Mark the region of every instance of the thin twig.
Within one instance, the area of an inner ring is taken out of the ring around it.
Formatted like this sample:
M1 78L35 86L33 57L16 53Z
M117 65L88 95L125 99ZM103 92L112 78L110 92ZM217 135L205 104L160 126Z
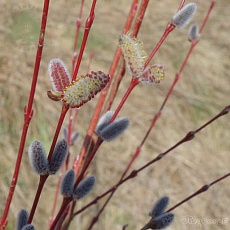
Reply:
M230 176L230 173L228 173L222 176L210 183L204 185L198 190L178 203L166 211L166 212L170 212L180 206L184 203L188 201L202 193L207 191L210 187L216 184Z
M9 210L11 204L18 178L19 172L20 167L26 139L27 135L28 128L33 115L32 104L33 106L34 97L37 83L39 68L40 70L40 65L42 54L45 36L46 26L49 8L49 0L44 0L42 17L40 29L40 33L39 37L37 50L34 67L34 71L31 86L30 93L27 106L24 109L24 123L21 136L20 144L18 152L16 164L13 176L11 182L9 193L7 199L4 210L3 215L0 219L1 219L0 228L1 230L4 229L7 222L7 218Z
M183 138L167 150L156 157L139 168L130 172L130 174L124 178L114 185L112 187L89 203L79 210L74 213L74 217L75 216L82 212L91 206L95 204L102 198L115 190L124 183L130 179L131 179L137 176L138 174L139 173L151 165L160 160L167 155L173 150L177 148L177 147L181 145L185 142L192 140L198 132L199 132L218 119L223 116L229 113L230 111L230 105L229 105L224 108L224 109L211 119L207 122L195 130L193 131L188 132Z

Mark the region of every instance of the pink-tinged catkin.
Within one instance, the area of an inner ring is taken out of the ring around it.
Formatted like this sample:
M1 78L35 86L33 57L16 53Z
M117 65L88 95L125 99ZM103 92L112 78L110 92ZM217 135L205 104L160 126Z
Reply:
M75 179L75 171L71 169L69 170L65 173L65 174L62 179L61 186L61 193L64 197L68 197L72 196L73 192L73 190Z
M146 60L146 54L143 48L143 43L139 40L136 38L131 38L130 35L126 34L122 35L121 35L119 39L119 45L123 53L124 58L126 63L126 66L128 70L132 77L137 77L142 73L144 69L144 65Z
M156 64L152 66L145 68L146 53L143 49L143 43L139 40L137 38L133 38L128 35L121 35L119 41L119 45L122 51L125 60L126 66L128 70L132 77L138 78L140 82L149 83L158 83L162 80L163 80L165 75L164 72L163 66Z
M45 150L40 141L36 140L33 142L32 142L29 148L28 153L30 162L33 169L36 173L40 175L44 175L48 173L48 163L46 154Z
M108 74L106 74L101 71L96 72L92 71L91 73L84 76L78 77L77 77L75 81L70 84L70 86L69 86L64 89L64 93L63 102L67 105L68 105L72 108L78 108L82 106L82 105L90 100L99 92L106 87L107 83L108 83L110 78Z
M19 213L18 214L17 218L16 227L15 229L17 230L21 230L27 223L29 216L28 212L24 209L21 209Z
M165 75L163 66L155 64L156 65L151 66L146 68L143 73L140 77L141 78L139 78L141 82L146 83L160 83L160 81L164 79Z
M171 20L171 24L180 29L184 28L192 19L196 11L197 7L198 6L194 3L190 3L186 5L173 16Z
M52 85L53 90L57 92L62 93L65 88L65 87L69 86L70 82L71 82L71 78L67 68L65 64L61 59L55 58L56 59L51 59L48 66L48 70L50 81Z
M89 176L85 178L79 183L79 184L75 190L73 194L73 197L76 201L76 199L80 199L84 197L91 191L93 187L96 182L96 180L94 176Z
M68 152L68 146L66 140L62 139L64 140L59 141L56 145L50 161L49 164L49 174L55 174L61 167L67 156Z

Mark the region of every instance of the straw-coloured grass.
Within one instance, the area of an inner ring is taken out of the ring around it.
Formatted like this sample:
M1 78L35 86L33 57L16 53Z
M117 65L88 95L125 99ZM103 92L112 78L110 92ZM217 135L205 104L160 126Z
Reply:
M170 196L170 207L197 190L204 184L209 182L228 172L229 168L229 115L222 118L197 135L193 141L184 144L158 163L144 171L136 178L124 184L118 191L107 208L95 229L122 229L122 225L129 223L129 229L139 229L149 220L148 213L156 200L165 195ZM173 145L189 131L197 128L217 113L229 103L230 68L229 43L229 35L230 25L228 21L230 6L229 1L219 0L216 4L199 43L194 52L159 121L150 136L133 168L140 166ZM23 109L28 97L32 75L36 44L35 40L26 40L26 44L21 44L21 39L27 38L34 30L15 31L15 19L29 10L34 23L39 23L43 3L31 3L27 0L15 3L4 0L2 4L3 12L0 16L2 23L0 37L1 50L0 55L0 92L1 98L0 111L0 184L0 212L2 213L16 157L23 120ZM158 85L140 85L134 90L120 114L130 118L130 128L119 138L113 142L102 145L90 169L90 174L96 175L97 183L92 195L81 202L80 206L113 185L117 180L150 124L152 118L159 108L189 47L186 30L175 30L166 41L152 62L162 64L166 70L165 80ZM51 88L47 74L47 64L51 58L60 57L71 70L71 60L75 22L79 4L72 0L66 1L59 0L51 3L45 44L34 105L35 114L30 125L27 148L32 140L39 139L48 151L62 104L50 100L45 93ZM90 34L89 44L83 57L83 64L79 72L85 75L90 53L93 48L94 57L91 69L107 72L109 68L129 7L129 1L112 1L100 0L96 8L96 18ZM229 198L229 178L203 194L186 203L174 211L175 219L172 229L194 229L194 225L184 224L180 221L183 216L192 216L197 222L202 219L213 220L227 218L229 214L228 202ZM167 22L177 9L179 1L151 1L138 38L144 42L145 49L149 54L159 39ZM39 177L31 171L26 151L25 153L19 178L10 213L8 229L13 229L15 218L21 207L30 210ZM48 219L51 211L57 175L49 179L36 212L34 223L41 229L47 229ZM74 156L78 153L96 102L96 98L82 107L76 127L82 134L78 145L71 149ZM85 229L89 216L95 214L99 206L96 205L74 223L72 229ZM194 21L200 24L209 6L209 1L197 1L198 9ZM129 84L130 77L127 72L112 108L115 109ZM209 224L199 225L196 229L228 229L230 222L225 225ZM90 3L86 0L83 19L88 15ZM32 8L23 8L24 5Z

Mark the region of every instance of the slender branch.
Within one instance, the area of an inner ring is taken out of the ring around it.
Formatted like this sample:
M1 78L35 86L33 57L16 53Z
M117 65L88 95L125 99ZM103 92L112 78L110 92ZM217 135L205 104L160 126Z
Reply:
M80 29L82 24L82 17L84 2L84 0L82 0L81 3L79 14L79 15L76 21L76 30L74 42L73 54L72 61L72 76L74 72L74 67L76 63L77 57L77 47L79 36Z
M221 117L229 113L230 111L230 105L228 105L219 113L203 125L198 128L194 131L191 131L186 134L185 137L184 137L174 145L164 152L160 154L156 157L144 165L137 169L130 172L130 174L123 179L121 180L105 192L101 195L97 197L92 201L76 212L74 213L74 217L75 216L82 212L94 204L95 204L102 198L108 194L112 192L117 189L117 188L128 180L137 176L137 174L151 165L160 160L172 151L185 142L192 140L195 136L195 134L196 134Z
M32 223L33 218L35 213L38 202L39 202L40 196L41 193L45 183L48 177L48 175L43 175L45 176L40 176L40 179L36 194L31 210L27 224L28 222L29 224Z
M35 61L34 68L33 76L31 86L30 93L27 106L24 109L24 123L21 136L20 144L18 152L17 159L13 176L11 182L10 188L2 217L1 218L0 229L4 229L7 222L7 218L9 210L11 204L18 178L21 162L23 153L29 125L33 115L32 105L33 105L35 91L36 89L38 74L39 71L42 54L44 41L45 37L45 33L47 20L49 7L49 0L44 0L42 17L40 29L40 33Z
M55 133L53 139L51 147L49 153L48 157L48 161L50 161L52 157L53 152L58 138L61 128L65 118L67 111L68 113L69 107L63 103L62 109L58 122Z
M63 103L62 109L58 123L53 140L49 153L48 157L48 161L50 161L52 157L53 152L61 129L65 116L69 108L69 107L64 104ZM33 204L29 218L28 223L31 223L37 206L38 202L42 192L42 190L46 181L49 176L50 175L40 176L40 182L38 186L37 190Z
M72 61L72 76L74 72L74 67L76 63L77 57L77 48L79 36L80 29L82 24L82 17L84 2L84 0L82 0L81 3L79 13L79 15L76 21L76 31L75 35L73 52ZM76 110L73 116L74 109L70 108L69 115L68 130L67 135L68 133L67 140L68 145L69 147L72 143L71 142L71 135L73 131L73 127L79 110ZM62 167L60 176L59 177L54 200L51 218L50 221L50 226L51 226L54 220L54 215L56 207L57 201L58 196L61 182L63 171L64 173L64 167ZM65 170L67 170L68 169L69 159L70 154L68 154L65 164Z
M128 88L120 103L114 113L110 121L110 122L114 121L116 117L126 101L132 91L139 83L139 79L137 78L132 78L132 79Z
M50 219L49 223L49 227L51 226L55 218L55 213L57 204L58 198L60 191L60 187L63 174L64 170L64 166L63 168L62 166L61 171L59 175L58 182L56 188L54 199L53 206Z
M85 163L83 168L74 185L74 189L72 190L76 189L77 186L82 179L92 160L103 141L100 139L99 138L91 154L86 163ZM56 225L61 217L63 213L72 200L72 197L68 198L64 198L62 205L57 215L50 228L50 230L53 230L56 226Z
M81 149L78 160L78 165L83 165L83 161L84 161L91 142L93 133L99 118L106 96L108 93L110 86L110 84L112 80L119 61L121 54L120 48L119 47L116 51L112 64L109 71L110 78L110 82L107 86L101 93L97 104L93 114L88 128L86 138L85 136L84 142ZM137 0L134 0L131 6L130 12L124 28L124 32L128 31L130 27L136 11L137 5ZM80 167L76 167L76 174L77 176L81 169Z
M209 188L215 184L216 184L230 176L230 173L228 173L223 176L217 179L210 183L206 184L203 186L198 190L191 195L187 197L180 202L175 205L166 211L166 212L170 212L178 207L184 203L195 197L200 194L207 191Z
M120 180L121 181L128 171L132 164L135 160L139 154L141 150L141 148L145 142L155 124L161 115L161 113L174 88L179 79L182 72L192 52L192 51L198 42L198 40L194 40L191 44L190 48L182 64L178 74L176 74L174 81L171 87L170 88L168 93L159 111L153 119L152 123L144 138L141 143L141 144L136 150L136 151L131 160L127 166ZM167 26L163 35L146 62L145 67L146 67L161 45L170 32L175 28L170 22ZM90 230L97 221L100 215L103 211L115 192L117 190L115 189L114 189L109 196L100 210L97 215L93 218L88 230ZM115 112L115 113L111 120L112 121L114 120L117 114L124 103L128 96L125 95L125 96L124 102L122 98L122 101ZM182 1L178 9L179 11L183 6L185 2L185 1L182 0ZM208 16L210 13L210 9L207 14ZM129 96L129 89L127 91ZM204 20L204 22L207 17L207 15Z
M81 46L77 62L74 73L73 74L73 78L71 79L75 80L79 69L83 54L87 40L89 33L91 27L93 23L95 15L94 12L97 1L98 0L94 0L91 6L91 8L89 16L85 24L85 30L82 43ZM80 171L81 169L79 166L79 165L82 166L84 161L87 149L87 145L88 147L89 145L93 131L91 131L91 135L87 135L82 146L82 148L80 152L78 162L78 167L75 168L76 174L77 176Z
M83 179L84 175L88 168L96 153L98 149L103 142L104 141L100 138L99 138L88 158L84 165L82 170L77 179L74 185L74 189L76 189L77 186L82 179Z
M60 220L60 219L62 216L62 215L72 200L71 196L70 198L64 198L62 204L58 213L50 228L48 229L53 230L54 230L56 226Z
M135 24L132 34L133 37L137 37L137 36L139 32L139 30L141 26L145 13L148 6L149 0L142 0L142 2L138 13L137 18L135 22Z
M145 69L147 66L150 62L156 53L159 49L160 47L163 43L170 33L171 32L174 30L175 26L170 23L167 24L169 25L167 25L165 30L161 38L160 39L160 40L155 47L151 53L146 61L144 67L145 65Z
M171 86L166 96L164 101L161 106L158 112L153 119L152 123L143 140L142 141L141 146L143 145L149 135L155 124L161 115L162 112L175 86L178 82L183 71L190 57L193 50L198 43L199 42L198 38L191 43L190 49L189 49L183 62L182 63L178 73L177 73ZM204 19L202 24L202 28L200 30L200 34L206 24L208 18L213 7L214 2L213 0L206 15ZM179 10L183 7L184 1L182 1L180 6L178 10Z
M216 1L214 0L212 0L212 1L209 8L208 13L206 15L205 19L204 19L199 31L201 33L203 30L209 18L211 12L214 6Z
M178 9L178 11L181 10L185 3L185 0L182 0L180 5Z
M120 83L122 79L125 74L125 64L123 60L115 78L114 79L113 86L110 92L105 105L104 112L110 109L111 107L119 87ZM133 37L137 37L139 30L142 24L143 19L148 5L149 0L142 0L141 5L136 18L133 31L132 34ZM133 4L130 11L128 18L127 23L124 29L123 34L126 34L131 25L132 24L128 22L131 21L133 21L137 8L137 2L133 1ZM120 48L117 49L120 51ZM130 17L130 21L129 19Z
M94 12L97 1L98 0L93 0L91 7L90 13L88 18L87 19L85 23L85 29L83 39L81 45L81 46L78 57L76 65L72 78L73 81L76 80L77 75L79 70L80 64L82 60L82 58L86 44L91 27L94 21L95 14Z
M161 159L173 150L185 142L192 140L195 136L195 134L199 132L218 119L223 116L229 113L230 109L230 105L228 105L219 113L203 125L194 131L191 131L186 134L184 138L183 138L173 146L163 153L160 154L155 158L144 165L138 169L137 170L133 170L129 175L120 182L121 184L130 179L134 177L140 172L151 165L157 161L161 160ZM120 185L119 183L115 186L119 186Z

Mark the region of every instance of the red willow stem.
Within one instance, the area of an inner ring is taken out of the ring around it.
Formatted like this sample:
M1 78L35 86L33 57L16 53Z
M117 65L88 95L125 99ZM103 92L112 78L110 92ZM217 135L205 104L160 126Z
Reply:
M111 90L106 103L105 106L104 111L106 111L110 109L111 107L119 87L119 85L122 79L125 74L125 65L124 60L117 73L117 75L114 80L112 89ZM132 37L137 37L140 27L141 27L144 16L149 2L149 0L143 0L141 3L141 5L136 18L133 31L132 33ZM133 22L133 20L137 9L137 3L133 2L128 18L127 23L123 32L123 34L126 34L131 26L131 18ZM120 48L118 48L119 52L121 52Z
M228 173L221 177L220 177L212 182L203 186L197 191L177 204L166 211L166 212L170 212L179 206L196 196L208 190L208 188L215 184L216 184L230 176L230 173ZM222 116L227 114L230 110L230 105L229 105L216 116L208 122L196 130L194 131L189 132L184 138L175 145L173 145L177 147L184 142L191 140L195 137L195 134ZM126 177L125 180L121 181L106 192L100 196L99 196L94 200L84 207L75 213L74 212L74 216L75 216L83 211L92 205L97 203L99 199L100 199L106 195L111 192L113 192L123 183L128 179L130 179L136 176L138 172L139 170L139 172L145 168L143 167L138 170L134 170L134 171L130 173L131 177ZM164 153L159 155L155 159L151 161L153 163L163 158L167 153L173 149L173 147L172 147ZM94 217L94 221L98 220ZM87 228L90 229L92 228Z
M186 134L185 137L184 137L174 145L164 152L160 154L156 157L138 169L134 170L127 176L121 180L105 192L101 195L97 197L92 201L76 212L74 213L74 217L88 208L92 205L97 203L98 201L109 193L112 192L117 189L117 188L128 180L133 178L137 176L137 174L156 162L160 160L172 151L185 142L192 140L195 136L195 134L196 134L221 117L229 113L230 111L230 105L228 105L219 113L203 125L198 128L194 131L191 131Z
M67 132L67 141L69 147L71 144L71 135L73 131L73 112L74 112L72 108L70 108L69 113L69 118Z
M164 41L170 33L171 32L175 29L175 26L173 25L169 22L167 25L165 30L160 40L154 49L149 56L145 64L145 69L150 62L160 47L163 43ZM178 11L182 8L185 2L185 0L182 0L178 9Z
M150 55L145 64L145 68L147 66L153 57L160 47L163 42L171 31L176 27L169 23L166 28L165 31L157 45ZM117 108L112 118L111 119L111 123L115 119L119 112L122 107L127 99L129 95L134 88L139 82L137 78L133 78L127 91L121 102ZM147 0L143 0L143 4L139 12L139 16L136 21L136 23L133 34L134 35L136 36L138 32L141 25L141 23L143 19L145 11L148 5L148 1ZM112 101L110 101L109 106L111 106ZM122 68L124 68L123 66Z
M138 8L138 0L133 0L133 4L132 2L131 7L128 15L127 20L125 24L125 26L123 32L125 35L128 32L131 27L131 26L133 22L134 17Z
M149 0L143 0L136 21L132 36L134 37L137 36L140 27L146 10L148 5ZM146 63L146 64L145 68L160 47L160 46L171 31L175 28L173 25L169 24L164 33L161 39L151 54L149 58ZM140 146L136 149L135 153L130 161L120 179L121 180L122 180L141 151L141 147L144 143L145 140L149 134L151 130L150 128ZM96 223L99 218L100 214L102 213L106 206L109 202L116 190L113 190L109 197L107 199L102 207L99 211L97 215L93 218L88 230L92 229L93 225ZM129 95L133 89L139 82L134 86L132 86L132 81L130 85L131 89L131 91L129 87L128 89L120 104L116 110L112 118L111 117L111 122L115 119L118 113L124 104ZM153 127L155 124L158 118L160 117L161 113L159 112L155 117L152 123L151 127ZM184 3L184 1L182 0L178 10L179 10L183 7ZM114 90L113 92L112 90L113 95L113 99L116 93L116 90ZM109 106L111 106L112 102L112 100L111 99ZM121 68L121 72L124 67L125 69L124 65ZM118 83L122 80L118 78ZM115 88L118 89L118 86ZM120 77L121 78L122 74Z
M179 78L178 79L178 75L176 75L174 82L171 87L169 91L169 93L166 97L166 99L161 107L160 111L158 113L154 118L150 129L147 133L147 134L143 140L141 144L137 149L135 153L133 158L131 160L122 176L122 177L126 174L132 163L139 153L141 149L140 149L141 147L144 143L152 128L155 124L157 120L160 116L161 115L161 111L163 108L165 104L168 99L169 95L171 94L172 90ZM191 52L191 51L197 43L197 42L194 44L192 44L187 56L184 61L181 68L180 69L180 73L182 72L187 61L189 56L190 56ZM112 194L114 193L115 189L113 189L111 194L110 195L109 199L110 199ZM89 204L91 205L97 202L98 201L93 201ZM97 218L98 217L95 217L92 222L94 222L96 222ZM101 197L105 197L104 196L109 193L107 192ZM106 202L104 206L108 203ZM74 213L76 214L80 213L78 212L79 213ZM92 225L92 223L91 222L91 227ZM180 10L180 7L179 8Z
M95 14L94 12L97 1L98 0L94 0L92 3L90 12L89 16L86 21L85 26L85 30L81 46L79 54L76 65L73 75L72 79L73 81L76 79L77 75L80 65L84 51L86 44L90 29L92 25L94 20ZM83 144L82 149L80 153L80 157L78 161L78 164L83 165L83 162L86 150L85 149L85 142L88 142L87 136ZM77 176L79 170L80 170L77 166L76 168L76 174ZM82 153L83 152L85 153Z
M84 141L82 148L83 150L84 151L80 151L80 159L81 159L79 162L79 155L78 158L74 164L75 174L78 175L80 171L83 164L83 160L84 161L87 150L87 146L89 146L89 144L86 145ZM90 59L88 64L87 73L91 72L90 71L92 61L94 56L94 52L91 52L90 55ZM90 137L88 133L87 135L88 136L84 139L88 141L88 137L89 138L89 142L90 144L92 133L93 135L93 130Z
M149 0L143 0L142 3L136 22L133 32L133 36L137 36L137 34L141 25L146 9L148 5ZM158 50L165 39L168 35L175 27L174 25L168 24L160 40L152 52L145 64L145 68ZM138 147L133 157L134 158L136 159L139 153L140 153L141 147L144 143L144 141L142 141L141 145ZM151 126L155 126L154 125L161 114L159 112L158 115L154 118ZM134 161L134 159L131 159L131 161L128 165L124 173L125 176L125 174L131 166ZM112 122L115 118L120 109L119 107L116 112L115 110L114 116L111 119ZM178 10L180 10L183 6L185 1L182 1L180 5ZM150 133L147 133L147 136L144 138L146 139L148 135ZM124 103L125 102L121 102L123 103L122 105L118 105L121 107ZM129 90L128 88L127 92ZM127 99L126 97L125 101Z
M136 170L134 170L130 173L131 174L121 181L123 183L128 179L134 177L140 172L149 166L157 161L161 160L161 159L173 150L185 142L192 140L195 136L195 134L199 132L218 119L223 116L229 113L230 109L230 105L229 105L226 107L219 113L203 125L194 131L191 131L186 134L184 138L183 138L173 146L163 153L160 154L155 158L143 166Z
M181 10L185 3L185 0L182 0L178 9L178 11Z
M60 187L63 174L68 168L69 164L69 158L70 154L69 153L65 162L65 165L62 166L60 175L59 176L54 199L53 206L51 214L51 217L49 222L49 226L51 226L54 220L54 216L57 204L59 192L60 191ZM69 115L69 119L67 135L67 142L69 147L72 143L71 142L71 135L73 131L73 129L74 121L75 121L79 110L73 111L72 107L71 109L70 107ZM61 120L64 121L64 118ZM73 112L75 112L74 114L73 116ZM62 127L62 126L63 125L59 126ZM60 133L60 128L59 131Z
M203 30L206 24L208 19L209 19L210 14L214 6L216 1L214 0L212 0L212 1L209 8L208 13L206 15L205 19L204 19L199 31L201 33Z
M103 90L103 94L100 95L99 102L101 106L99 109L100 112L101 110L103 105L106 97L108 94L108 98L106 102L103 110L105 110L103 112L107 111L111 106L115 96L116 91L118 88L116 86L123 76L124 72L124 68L122 65L118 71L118 73L116 77L114 77L115 72L118 67L118 64L121 57L121 49L118 47L115 53L113 61L109 71L110 79L109 85ZM133 0L123 31L123 34L126 34L130 29L136 13L138 5L138 0ZM96 126L96 122L94 125L94 129ZM112 90L109 92L110 88ZM98 117L99 119L99 115L98 113ZM114 81L113 83L111 82Z
M55 133L49 153L48 157L48 161L50 161L52 157L53 152L58 138L62 125L66 114L69 109L69 107L63 103L62 110L60 116ZM44 176L40 176L40 181L37 190L34 200L30 215L29 220L30 222L27 223L31 223L33 219L34 214L36 210L40 196L41 196L42 190L46 181L49 176L50 175L46 175Z
M74 185L74 189L72 190L75 190L77 186L80 182L84 176L84 175L90 164L98 149L102 143L103 142L102 139L98 139L97 143L96 143L94 148L91 154L87 160L87 162L85 163L83 168ZM72 197L68 198L66 198L64 199L61 207L51 227L50 226L50 230L53 230L55 227L57 223L61 217L63 213L68 206L71 202L72 201Z
M77 179L74 185L74 188L75 190L81 180L83 179L84 175L88 168L96 153L98 149L103 142L104 141L100 138L98 138L97 142L94 147L87 160L84 165L82 170Z
M65 105L63 102L62 109L58 122L55 133L53 139L51 147L49 153L48 157L48 161L50 161L52 157L53 152L58 138L61 128L65 118L66 114L67 113L69 109L68 105Z
M86 137L85 138L79 155L78 164L82 166L89 147L92 140L92 136L97 123L101 112L102 107L103 107L106 96L108 94L111 83L112 80L118 64L121 54L120 48L118 48L115 53L113 61L109 71L110 81L106 88L101 92L99 99L93 114L88 128ZM131 25L132 20L136 11L137 5L138 0L134 0L132 5L130 11L127 21L124 28L124 32L128 31ZM81 169L78 167L76 167L76 174L77 176Z
M170 23L166 26L166 28L160 40L148 58L145 64L145 68L148 65L151 60L162 44L171 31L176 27ZM138 33L144 16L149 1L147 0L143 0L142 3L136 22L133 32L133 36L137 36ZM117 114L121 108L118 108L111 120L112 121L114 120L117 115ZM179 8L180 9L183 7L184 3L184 1L182 1ZM124 104L125 101L121 103L122 104ZM122 108L122 105L121 106Z
M176 84L177 83L184 68L187 63L188 60L194 47L195 47L198 42L198 40L194 40L196 41L193 41L187 54L182 64L178 74L176 74L176 76L172 85L159 111L155 117L153 119L152 123L143 140L136 150L131 160L127 166L120 180L121 181L126 174L133 163L141 151L141 147L145 142L155 124L161 115L161 111L162 111ZM146 67L160 47L163 42L168 35L175 27L175 26L170 23L169 23L166 28L164 33L154 50L153 50L145 64L145 68ZM88 230L92 229L93 226L97 221L100 215L103 211L115 192L116 190L115 188L111 193L102 207L99 211L97 215L93 218ZM122 106L124 102L115 112L114 116L112 117L111 121L113 121L117 114L119 110ZM210 9L209 10L203 22L203 26L205 24L210 13ZM184 1L182 1L180 5L178 10L179 10L183 7L184 3ZM126 97L125 101L128 98Z
M92 51L91 50L90 55L89 61L87 69L87 73L91 73L90 72L92 61L94 57L94 52Z
M114 113L110 121L110 122L114 121L119 112L126 101L128 97L132 91L135 87L135 86L139 84L139 79L137 78L132 78L132 79L128 88L120 103Z
M83 12L84 0L82 0L81 3L80 9L79 11L79 15L76 22L76 30L74 42L73 54L72 63L72 77L74 73L74 68L76 63L77 55L77 45L79 37L79 34L82 23L82 14ZM68 132L68 143L70 146L70 142L71 134L70 129L72 132L73 126L73 121L72 123L70 119L69 121ZM79 110L76 110L74 119L72 121L74 120L74 122L76 118ZM72 110L72 109L70 109L70 118L71 120ZM68 154L68 158L69 160L69 156ZM71 122L72 124L69 123Z
M204 192L206 192L209 188L215 184L216 184L230 176L230 173L228 173L224 175L215 180L210 183L204 185L198 190L191 195L187 197L183 200L172 207L165 212L170 212L178 207L184 203Z
M136 21L135 19L135 24L132 34L133 37L137 37L137 36L139 32L139 30L141 26L145 13L148 6L149 0L142 0L142 1L138 14Z
M38 203L40 198L40 195L44 186L46 179L47 181L48 175L42 175L44 176L40 176L40 179L36 194L33 204L33 205L30 212L29 218L27 223L30 224L32 222L36 209Z
M61 182L64 170L64 167L61 168L61 173L59 174L58 183L56 187L56 189L54 199L53 206L50 219L49 223L49 227L51 226L55 218L55 212L57 205L58 197L59 195Z
M79 70L80 64L82 60L82 58L86 44L90 30L91 27L94 21L95 14L94 12L97 1L98 0L93 0L91 7L90 13L88 18L87 19L85 25L85 29L83 39L81 45L81 46L78 57L76 65L72 78L73 81L76 80L77 75Z
M62 204L58 213L50 228L50 230L54 230L58 222L62 216L62 215L72 200L71 196L70 198L64 198Z
M84 2L84 0L82 0L81 3L79 14L79 15L76 22L76 30L74 44L73 52L72 63L72 76L74 72L74 67L76 63L77 57L77 46L79 35L80 30L82 23L82 17Z
M66 214L64 215L66 216L62 215L62 221L66 220L65 221L63 225L62 228L63 229L67 229L72 219L71 217L75 207L76 203L76 201L73 201L70 205L68 209L69 210L65 210ZM79 163L79 158L74 159L73 168L75 170L75 174L78 175L80 171L81 167L81 165ZM72 119L69 121L68 136L68 141L70 144L71 140L71 134L73 130L73 119L75 122L75 120L72 115ZM90 55L89 63L88 64L87 73L91 72L90 71L92 61L94 54L95 53L91 52ZM76 116L79 110L76 110L75 117L76 119ZM69 158L70 154L68 154L68 156L67 161ZM59 182L58 190L59 190L60 184ZM66 167L66 171L68 168L69 167ZM58 222L61 224L63 223ZM70 111L72 111L71 109ZM71 121L71 125L70 123Z
M145 64L145 69L150 62L160 47L163 43L164 41L170 33L171 32L175 29L175 28L176 27L169 22L167 25L165 30L160 40L152 52L149 56ZM178 9L178 11L182 8L185 2L185 0L182 0Z
M121 67L118 71L118 73L116 77L114 76L115 72L118 67L118 64L121 57L121 49L118 47L115 53L113 61L109 71L110 79L109 85L108 85L104 91L104 93L100 95L99 101L101 101L100 103L103 105L107 94L108 96L108 98L106 102L103 110L105 110L103 112L107 111L111 106L114 98L115 92L114 87L117 91L118 88L114 85L117 85L117 83L123 76L124 72L123 69L125 68ZM129 13L122 33L125 34L130 30L131 26L135 16L138 6L138 0L133 0L132 4L131 5ZM109 92L110 88L112 90ZM114 81L113 83L111 82ZM100 110L101 112L101 107Z
M144 67L146 68L147 66L150 62L156 53L159 49L161 45L162 45L164 41L170 33L171 32L174 30L175 26L170 23L167 24L169 25L167 25L165 30L162 36L154 49L149 56L145 63Z
M141 144L141 146L143 145L149 135L155 124L161 115L162 111L170 96L175 86L179 80L182 72L183 72L184 69L193 50L198 43L200 41L197 39L193 41L192 42L190 48L180 68L178 73L177 73L171 86L166 96L164 101L161 106L158 112L154 118L153 119L152 123L143 140ZM211 3L208 11L202 23L202 25L199 32L201 34L206 24L214 5L215 1L211 1L213 2ZM180 7L179 8L179 9L183 7L182 2Z
M143 146L149 135L156 123L160 117L165 106L168 100L171 95L174 88L178 81L179 81L181 73L182 73L192 52L192 51L197 43L198 43L198 40L192 42L189 50L181 66L179 71L176 75L172 84L161 106L159 110L156 115L155 115L149 128L139 147Z
M115 75L112 84L111 82L112 86L109 92L109 94L106 100L105 104L103 108L102 113L103 115L106 111L110 110L113 103L115 97L118 91L119 87L120 84L124 76L126 71L125 67L125 63L124 60L123 60L120 65L119 69L117 70L116 77ZM119 50L120 52L120 48L118 48Z
M24 123L22 131L20 144L18 152L16 164L15 169L11 183L9 192L5 206L4 212L2 217L1 218L0 229L4 229L7 222L7 218L9 210L14 193L15 188L17 183L20 167L26 139L27 135L28 128L33 115L32 104L33 106L34 97L40 65L40 63L42 55L43 47L45 36L46 25L47 21L49 6L49 0L44 0L43 11L40 29L40 33L39 37L37 50L35 62L34 67L33 77L31 85L30 93L27 106L25 106L24 111Z

